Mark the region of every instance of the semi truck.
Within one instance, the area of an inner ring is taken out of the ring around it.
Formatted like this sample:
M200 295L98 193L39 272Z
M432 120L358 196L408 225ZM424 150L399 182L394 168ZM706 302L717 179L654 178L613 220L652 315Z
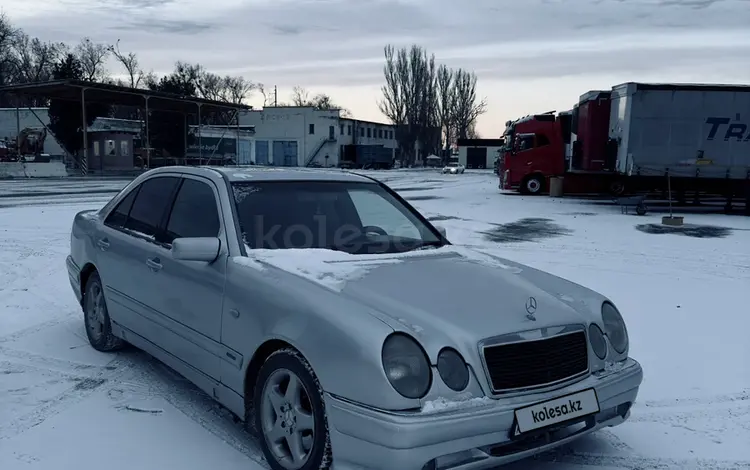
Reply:
M607 193L617 196L635 192L664 191L668 186L681 199L686 193L723 195L730 206L732 197L750 198L750 86L735 85L681 84L651 84L629 82L614 86L611 90L590 91L582 95L573 109L558 113L554 111L524 117L507 123L503 137L506 143L498 166L499 188L505 190L517 190L525 194L540 194L549 190L551 178L562 178L563 192L575 194L588 193Z

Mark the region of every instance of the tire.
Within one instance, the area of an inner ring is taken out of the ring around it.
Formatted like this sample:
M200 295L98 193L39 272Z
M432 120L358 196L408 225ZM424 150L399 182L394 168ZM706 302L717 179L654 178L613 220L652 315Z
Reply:
M521 185L520 190L522 194L532 195L536 195L540 194L544 191L545 183L544 177L540 175L533 175L524 179Z
M332 463L330 438L321 386L310 365L300 353L292 349L282 349L271 354L260 369L255 388L253 403L255 407L253 411L254 426L266 461L273 470L325 470L330 468ZM291 458L291 444L295 443L293 436L297 437L302 456L296 460ZM294 380L298 385L298 393L288 397L289 386ZM281 445L270 445L273 443L281 443Z
M111 322L108 311L101 281L99 274L95 271L89 277L86 283L82 305L84 316L84 325L88 339L92 347L98 351L103 352L111 352L121 349L125 344L123 340L115 336L112 332Z

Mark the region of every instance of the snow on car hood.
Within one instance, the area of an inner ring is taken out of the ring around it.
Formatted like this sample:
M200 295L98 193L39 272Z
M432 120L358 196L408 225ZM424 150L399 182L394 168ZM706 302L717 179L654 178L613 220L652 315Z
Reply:
M399 323L414 335L429 339L448 336L468 344L476 344L477 339L505 334L571 324L585 324L594 319L604 298L599 294L571 282L544 272L471 250L455 250L438 256L410 257L397 264L385 265L347 283L341 293L380 312ZM534 320L529 318L526 306L532 296L536 305Z
M260 269L270 266L307 279L378 311L393 325L399 324L416 335L429 336L437 332L463 332L467 340L507 333L574 323L586 323L599 308L603 297L588 289L553 275L472 249L453 245L438 248L383 255L356 255L324 249L248 250L249 256L237 258L238 262ZM536 302L535 322L527 317L526 304L531 296Z
M463 257L498 268L513 271L521 270L507 265L494 258L484 254L453 245L449 245L441 248L420 250L394 254L355 255L343 252L325 249L287 249L279 250L247 248L248 257L236 257L235 262L261 270L267 266L271 266L307 279L335 291L342 291L349 282L362 278L375 269L383 266L398 264L411 259L431 259L447 257L452 259Z

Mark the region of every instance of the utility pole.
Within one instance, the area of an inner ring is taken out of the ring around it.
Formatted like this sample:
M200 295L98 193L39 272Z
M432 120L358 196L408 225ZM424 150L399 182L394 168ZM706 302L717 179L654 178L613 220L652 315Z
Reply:
M277 99L278 97L277 86L274 86L274 106L278 106L278 102Z

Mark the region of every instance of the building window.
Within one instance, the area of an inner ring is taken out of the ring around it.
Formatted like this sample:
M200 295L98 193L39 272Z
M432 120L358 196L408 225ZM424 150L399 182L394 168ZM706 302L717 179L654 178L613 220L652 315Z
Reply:
M365 136L365 131L364 127L360 127L360 136L363 137Z
M345 131L344 130L345 127L344 124L341 124L340 127L340 135L344 135Z
M313 124L309 124L309 134L311 135L315 134L315 125Z
M333 126L329 126L329 140L334 140L335 138L335 127Z
M94 141L93 144L93 152L94 156L100 156L100 142L98 141Z
M368 138L372 137L372 129L368 127L367 130L367 136Z
M352 127L351 125L347 125L347 135L351 135L352 133Z
M121 140L120 143L120 156L130 156L129 147L129 142L126 140Z
M383 137L383 129L379 129L378 132L378 138L382 139Z
M106 140L105 143L105 152L106 152L105 156L115 156L116 154L116 145L114 140Z

